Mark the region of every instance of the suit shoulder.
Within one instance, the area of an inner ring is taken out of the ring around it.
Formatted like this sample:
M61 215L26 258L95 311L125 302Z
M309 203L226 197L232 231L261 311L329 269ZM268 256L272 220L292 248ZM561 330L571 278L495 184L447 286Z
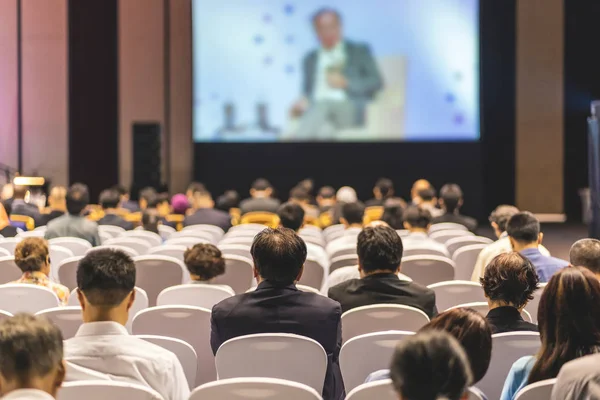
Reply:
M413 281L408 285L411 290L412 290L418 294L420 294L426 296L435 296L435 292L431 289L427 287L421 285Z
M361 42L350 41L346 41L346 43L350 50L362 52L371 52L371 47L369 44Z
M341 313L341 307L339 302L324 296L320 294L305 292L303 292L302 297L305 303L314 305L319 310L325 313Z
M213 306L212 313L213 317L217 317L226 316L240 304L244 302L244 299L250 295L247 293L244 294L241 294L230 297L220 302Z

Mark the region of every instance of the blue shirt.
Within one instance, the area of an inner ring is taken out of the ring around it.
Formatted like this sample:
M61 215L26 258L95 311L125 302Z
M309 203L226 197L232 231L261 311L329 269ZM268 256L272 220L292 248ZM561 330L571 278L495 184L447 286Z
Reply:
M527 356L521 358L515 362L511 368L505 381L500 400L513 400L518 392L527 385L529 375L536 361L534 356Z
M534 266L539 277L540 282L548 282L554 273L570 264L567 261L553 257L544 255L536 248L529 248L521 251L520 254L529 259Z

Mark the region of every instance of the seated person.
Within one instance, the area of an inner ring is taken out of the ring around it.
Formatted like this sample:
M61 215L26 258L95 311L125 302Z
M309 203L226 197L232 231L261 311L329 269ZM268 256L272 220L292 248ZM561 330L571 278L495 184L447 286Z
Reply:
M276 213L278 208L281 204L279 200L272 198L273 192L273 188L269 182L265 178L261 178L253 182L250 192L251 198L245 199L240 204L241 215L245 214L249 212L265 212Z
M419 206L409 206L404 213L404 228L410 232L408 236L402 238L403 245L405 250L411 249L429 249L434 250L447 257L451 257L445 245L429 238L428 231L431 225L432 219L430 212L426 209Z
M189 272L192 284L205 284L212 283L215 278L225 273L225 261L220 250L215 246L211 244L200 243L195 245L184 252L184 262Z
M10 225L10 221L7 213L2 203L0 203L0 235L3 237L13 237L17 236L18 232L16 227Z
M416 205L429 211L433 218L441 216L445 212L437 207L437 200L435 188L431 187L426 189L419 191Z
M2 186L2 190L0 192L0 203L7 209L9 209L14 199L14 187L12 183L7 183Z
M180 215L186 215L187 212L190 207L190 204L187 197L183 194L176 194L171 198L172 210L173 214Z
M38 221L40 217L40 213L39 209L36 205L28 203L25 201L28 191L27 187L23 186L15 185L13 190L14 190L10 214L15 215L27 216L32 218L36 221Z
M486 269L483 277L480 281L489 305L490 310L486 317L491 326L494 334L515 331L538 331L537 325L524 321L521 316L521 312L528 302L533 299L533 294L538 287L539 279L531 262L520 254L514 252L499 255L493 259Z
M295 284L301 277L307 253L304 241L290 229L273 229L267 228L256 235L251 250L258 287L254 291L229 298L214 306L212 313L211 345L214 354L226 340L245 335L263 333L288 333L308 337L320 343L327 355L328 363L323 392L324 400L337 400L343 398L344 388L339 365L339 354L342 342L341 331L341 309L338 303L318 294L298 290Z
M141 225L143 230L155 233L160 234L158 226L162 224L162 222L157 210L155 209L147 209L142 212Z
M399 200L395 199L387 199L384 205L384 210L382 215L381 220L389 225L392 229L399 230L404 229L403 221L404 223L403 214L405 208Z
M158 194L157 199L156 210L158 211L158 215L162 218L166 217L166 216L171 214L171 207L168 194L164 193L160 194Z
M387 226L380 225L367 227L358 235L358 263L361 279L352 279L330 288L328 294L330 298L340 303L343 312L359 307L376 304L396 304L414 307L423 311L431 318L438 313L435 304L435 293L431 290L416 283L399 279L398 274L400 272L403 249L402 241L396 231Z
M463 193L460 187L456 184L445 184L440 191L440 205L444 213L433 220L433 224L440 223L456 223L464 226L472 232L476 231L478 225L477 221L473 218L460 214L460 209L463 204Z
M348 186L344 186L339 189L336 193L336 199L335 206L330 211L332 218L332 224L341 224L342 210L344 204L357 203L358 199L356 192L354 188Z
M373 192L374 198L367 201L365 205L368 207L381 206L385 206L386 202L390 200L395 200L402 208L406 207L406 202L400 198L394 197L394 187L393 183L390 179L384 178L380 178L376 183Z
M600 240L590 238L586 238L577 241L572 246L570 250L570 265L583 267L588 269L600 279Z
M194 212L185 218L183 224L185 226L204 224L217 226L226 231L232 226L231 221L231 216L226 212L214 209L214 202L210 193L205 189L201 191L194 191L192 197L192 205L194 209Z
M227 190L224 194L218 197L216 203L216 209L229 213L230 213L233 208L238 208L239 206L240 200L238 192L234 190Z
M132 222L127 221L120 216L118 210L120 199L119 193L114 189L107 189L102 191L99 198L99 202L105 214L101 219L97 221L98 225L104 225L117 226L127 230L132 230L134 227Z
M150 187L146 187L140 191L139 196L139 202L140 210L143 211L149 208L157 208L159 201L159 197L157 192L155 188Z
M62 186L56 186L51 189L48 199L49 212L42 213L36 223L39 226L47 225L50 221L64 215L66 212L66 195L67 189Z
M314 219L318 218L320 214L318 208L310 204L310 196L306 189L302 187L297 186L291 190L289 202L292 202L300 205L304 209L305 215Z
M421 197L420 199L419 194L422 190L428 189L432 189L433 187L429 181L425 179L420 179L416 181L415 181L411 189L411 203L408 205L419 205L421 201Z
M82 215L89 203L89 192L86 185L76 183L70 187L67 193L67 214L55 219L49 223L44 238L49 239L61 237L77 237L88 241L94 246L99 246L101 242L98 231L98 224L87 219Z
M204 184L199 182L191 182L188 186L185 194L191 204L192 202L193 193L199 191L199 192L207 190Z
M359 202L355 202L351 203L342 203L342 215L339 221L344 225L345 229L342 237L333 240L327 244L326 251L330 258L335 252L352 244L356 245L356 238L362 230L364 221L364 216L365 208L363 204Z
M0 394L3 400L51 400L56 398L65 376L65 367L63 359L63 337L59 328L45 318L22 314L0 321Z
M537 218L531 212L521 212L512 216L507 224L507 233L513 249L529 259L534 266L541 282L548 282L552 275L561 269L569 265L567 261L542 254L539 248L543 239L543 233L540 232L540 224Z
M129 316L129 311L135 299L135 290L136 268L132 259L121 251L109 249L101 249L88 253L80 262L77 269L77 294L82 310L83 323L74 337L65 341L65 359L67 363L67 381L77 381L95 379L105 374L107 380L141 384L155 390L166 400L176 400L187 399L190 393L188 383L182 367L177 357L171 352L137 337L130 335L125 327Z
M120 199L119 208L125 209L129 212L134 213L140 211L139 205L137 202L130 200L130 192L124 186L120 185L115 185L112 189L116 190L119 194Z
M320 189L317 195L316 200L320 213L324 213L329 211L335 206L336 202L336 193L334 188L330 186L325 186Z
M60 284L52 282L49 278L50 274L50 263L48 243L44 239L32 237L26 238L19 242L15 248L14 259L15 263L23 273L22 278L10 283L31 284L46 287L54 292L63 306L67 305L70 292L68 288Z

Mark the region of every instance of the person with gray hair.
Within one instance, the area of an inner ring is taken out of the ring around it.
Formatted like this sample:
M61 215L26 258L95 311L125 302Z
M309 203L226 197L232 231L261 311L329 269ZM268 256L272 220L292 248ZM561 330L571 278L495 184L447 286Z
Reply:
M600 240L590 238L586 238L577 241L572 246L570 250L570 264L573 266L580 266L588 269L598 277L600 278Z

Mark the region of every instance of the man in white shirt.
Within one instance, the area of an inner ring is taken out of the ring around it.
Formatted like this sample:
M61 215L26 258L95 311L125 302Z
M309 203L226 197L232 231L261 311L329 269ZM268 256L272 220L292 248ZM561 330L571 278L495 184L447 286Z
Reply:
M3 400L53 400L64 379L65 373L65 367L63 359L63 339L60 330L46 319L25 314L19 314L0 323L0 394Z
M189 386L180 362L174 354L160 347L130 335L125 327L129 315L129 311L135 300L135 288L136 271L134 261L123 252L110 249L104 249L91 252L79 262L77 273L77 295L82 308L83 322L75 337L65 341L65 359L67 363L67 381L94 379L104 376L106 380L111 380L141 384L149 387L157 392L166 400L180 400L189 398Z
M421 249L426 250L432 250L438 252L443 256L450 257L449 252L445 245L434 240L428 237L428 231L432 221L431 213L426 209L419 206L409 206L404 212L404 228L408 230L409 234L402 238L404 249L404 251Z
M357 242L357 238L363 228L364 215L365 209L364 205L360 202L356 202L352 203L346 203L342 205L340 222L346 227L342 236L333 240L326 245L326 252L330 258L335 255L336 252L342 249L353 246L356 247Z

